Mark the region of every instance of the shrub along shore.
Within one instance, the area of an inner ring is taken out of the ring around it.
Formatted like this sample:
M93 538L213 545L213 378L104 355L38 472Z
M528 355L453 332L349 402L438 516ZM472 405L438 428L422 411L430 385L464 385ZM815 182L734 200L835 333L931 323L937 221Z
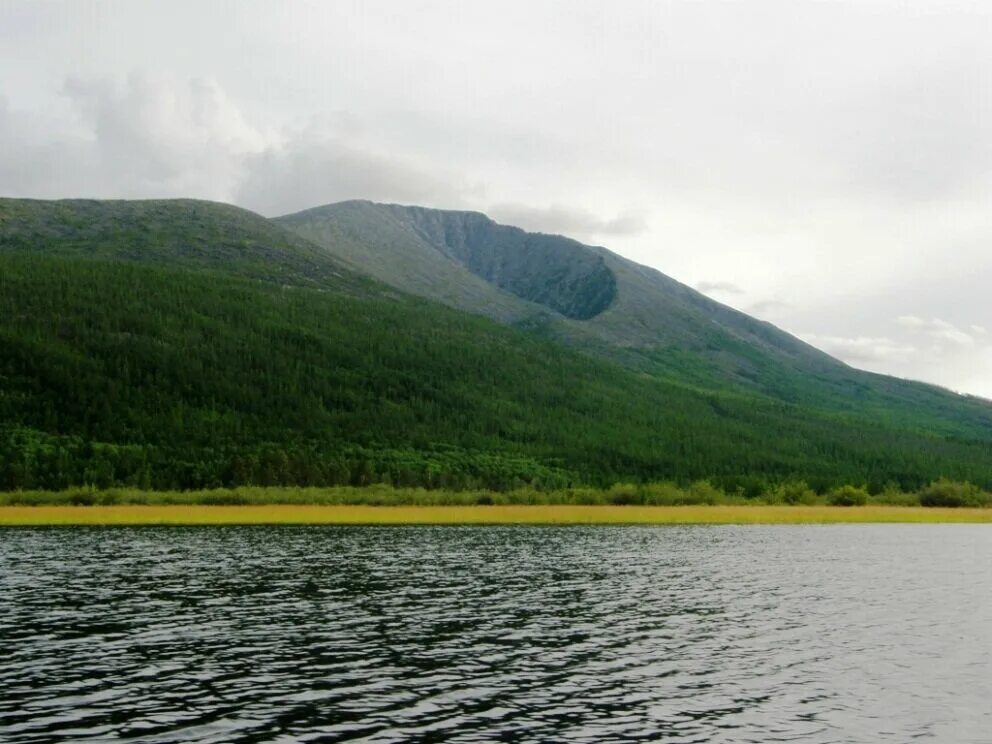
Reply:
M0 524L121 523L524 523L698 523L900 521L992 521L992 495L970 484L939 480L912 494L889 488L875 494L854 485L819 494L801 482L786 483L755 497L723 491L703 481L683 487L672 484L618 484L608 489L576 488L546 491L522 488L503 492L478 490L451 491L387 486L312 488L250 487L196 491L157 491L79 488L62 491L20 491L0 493Z
M992 494L968 483L939 480L915 492L903 492L893 487L874 493L862 487L848 485L819 494L802 482L784 483L753 497L742 492L728 493L703 480L684 487L669 483L641 484L617 484L608 489L576 488L545 490L522 488L507 491L406 488L382 484L360 487L244 487L178 491L158 491L124 488L99 489L88 487L72 488L61 491L23 491L0 492L0 506L187 505L215 506L276 505L379 506L492 506L496 505L657 506L868 506L971 508L992 508Z

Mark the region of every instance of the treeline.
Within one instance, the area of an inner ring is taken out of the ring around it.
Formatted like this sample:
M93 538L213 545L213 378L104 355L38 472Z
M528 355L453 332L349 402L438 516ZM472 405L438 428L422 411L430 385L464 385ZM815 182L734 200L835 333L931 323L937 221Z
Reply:
M670 481L683 486L705 479L718 488L750 498L801 478L819 495L848 483L864 484L875 494L891 485L909 493L942 476L992 489L992 442L944 436L742 394L696 391L584 356L526 333L417 299L327 292L163 266L70 258L0 250L0 489L63 489L75 486L176 490L247 486L388 486L509 491L526 486L546 492L569 487Z
M209 448L171 450L145 445L121 445L94 443L76 436L52 437L33 430L18 429L0 433L0 491L31 490L59 491L82 484L97 489L124 487L143 489L215 489L242 486L291 486L295 487L383 485L435 489L483 489L506 491L528 485L545 491L572 486L577 480L561 469L521 456L465 451L446 446L427 451L351 447L324 453L314 447L285 449L272 445L238 448L226 451Z
M202 490L155 491L121 488L99 489L87 487L53 491L22 491L0 494L0 505L248 505L409 506L574 505L646 506L753 505L837 506L850 507L871 505L955 508L992 508L992 494L973 485L942 479L934 482L915 492L904 492L892 486L872 495L864 486L844 485L819 495L803 481L786 482L750 498L740 490L728 492L703 480L683 487L672 483L616 484L606 489L575 487L543 490L525 486L503 491L441 488L435 489L397 487L383 484L360 487L344 486L324 488L245 487Z
M110 492L123 488L138 493L148 491L211 492L223 501L225 493L244 493L256 488L265 500L265 494L290 494L315 488L358 489L343 493L400 493L434 491L460 494L453 503L466 503L464 494L480 491L484 504L495 493L514 494L493 503L520 503L521 494L547 494L527 497L537 503L551 503L562 494L571 494L564 503L656 504L733 503L767 503L860 505L866 503L936 506L987 506L988 494L977 486L941 479L922 487L904 487L894 480L837 486L835 480L824 476L810 482L793 478L775 479L760 475L726 475L698 481L623 483L596 487L594 473L584 476L522 456L461 450L439 446L430 451L350 448L324 454L316 448L284 449L270 445L224 452L213 449L170 451L151 446L94 443L76 436L55 437L31 430L17 429L0 432L0 491L26 491L79 493Z

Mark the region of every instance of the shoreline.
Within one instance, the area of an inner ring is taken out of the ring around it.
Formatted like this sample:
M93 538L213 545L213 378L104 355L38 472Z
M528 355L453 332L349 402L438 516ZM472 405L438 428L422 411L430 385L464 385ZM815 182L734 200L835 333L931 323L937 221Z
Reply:
M871 505L851 507L833 506L725 505L674 506L556 505L401 506L275 504L271 505L32 505L0 506L0 527L182 525L510 525L617 525L788 524L913 523L992 523L992 509L960 508L933 508Z

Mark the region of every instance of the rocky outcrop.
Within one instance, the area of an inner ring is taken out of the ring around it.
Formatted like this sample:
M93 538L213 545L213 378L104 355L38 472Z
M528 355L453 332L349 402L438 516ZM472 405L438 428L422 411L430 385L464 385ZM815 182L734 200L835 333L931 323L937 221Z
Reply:
M601 256L586 246L565 237L525 232L518 228L498 224L479 213L442 211L398 206L404 220L428 242L477 276L521 298L544 306L572 319L585 320L595 317L610 306L618 295L616 278Z

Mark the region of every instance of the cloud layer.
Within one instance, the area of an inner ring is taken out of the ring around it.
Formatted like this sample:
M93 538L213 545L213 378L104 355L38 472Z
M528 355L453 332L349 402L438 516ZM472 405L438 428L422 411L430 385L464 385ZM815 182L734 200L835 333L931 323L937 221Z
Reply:
M518 203L499 203L489 207L488 212L495 220L534 231L555 234L610 237L638 235L646 231L648 226L642 213L631 211L622 213L610 218L599 217L587 209L577 208L556 204L544 208Z

